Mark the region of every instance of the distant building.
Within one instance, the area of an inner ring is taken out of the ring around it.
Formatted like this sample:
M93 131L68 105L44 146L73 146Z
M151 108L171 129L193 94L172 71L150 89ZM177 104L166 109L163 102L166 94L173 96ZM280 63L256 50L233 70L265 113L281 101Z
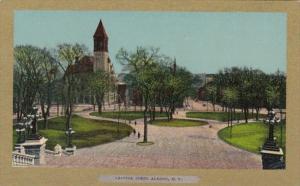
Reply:
M205 80L201 81L204 83L198 88L198 97L197 95L198 100L206 100L206 86L210 84L211 84L212 80L213 81L215 74L203 74L203 79Z
M101 19L93 36L93 41L94 45L93 54L92 56L84 56L79 59L77 57L75 64L69 66L66 73L83 74L89 73L93 73L99 70L102 70L111 74L112 80L116 87L117 88L117 92L121 93L125 93L125 91L118 91L120 89L124 89L124 83L119 83L114 70L113 65L109 56L108 47L108 41L109 39ZM91 95L86 93L87 92L82 92L76 99L76 103L93 103L94 99ZM125 99L125 95L118 96L123 102ZM106 97L109 102L112 93L109 93ZM84 87L81 87L81 90L84 90ZM122 87L118 87L120 84Z
M110 73L113 76L115 76L113 65L109 56L108 49L108 36L103 25L102 21L100 19L100 21L95 32L93 36L94 48L93 52L94 50L93 56L84 56L81 58L76 60L75 64L72 65L68 67L67 71L70 73L90 73L95 72L98 70L103 70Z
M117 93L118 97L117 99L117 103L120 104L124 103L125 106L127 103L126 99L127 95L126 90L127 92L127 87L125 83L123 82L118 82L117 85Z

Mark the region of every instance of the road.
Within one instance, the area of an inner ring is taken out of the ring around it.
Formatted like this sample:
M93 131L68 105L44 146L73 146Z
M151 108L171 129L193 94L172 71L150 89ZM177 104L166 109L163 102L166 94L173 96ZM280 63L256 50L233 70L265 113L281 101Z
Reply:
M211 128L207 125L195 127L164 127L148 125L148 140L155 143L149 146L140 146L135 144L142 140L142 136L139 140L135 134L117 141L88 148L77 149L75 156L62 155L61 157L48 155L46 156L47 166L54 167L82 167L127 168L181 168L226 169L261 169L261 155L248 152L229 145L218 138L217 132L227 125L220 122L208 120L212 127ZM132 124L130 125L143 135L143 120L138 118L136 126ZM89 115L89 111L77 113L83 117L100 120L105 118L94 117ZM179 110L177 115L173 117L184 118L185 111ZM107 120L116 121L115 119L105 119Z

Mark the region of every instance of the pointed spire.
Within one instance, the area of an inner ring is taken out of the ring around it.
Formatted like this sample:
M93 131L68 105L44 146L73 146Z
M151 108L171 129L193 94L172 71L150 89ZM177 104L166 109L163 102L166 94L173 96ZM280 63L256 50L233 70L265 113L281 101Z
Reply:
M101 19L100 20L100 21L94 34L94 37L98 37L107 38L109 37L107 35Z

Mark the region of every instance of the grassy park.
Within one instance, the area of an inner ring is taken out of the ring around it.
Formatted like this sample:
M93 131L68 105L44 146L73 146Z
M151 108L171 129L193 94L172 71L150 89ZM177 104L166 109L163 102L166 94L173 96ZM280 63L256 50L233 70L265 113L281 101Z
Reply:
M268 136L268 125L261 122L252 122L254 123L250 123L246 124L246 123L235 125L232 128L232 136L230 139L230 127L227 127L223 129L218 132L218 135L221 139L230 144L237 147L251 152L258 153L260 152L260 149L263 144ZM277 137L277 141L280 146L280 125L276 125L275 129L274 130L274 136ZM283 149L285 152L285 125L283 125Z
M109 118L113 118L117 119L119 117L121 119L131 120L143 118L143 111L132 111L124 112L126 111L122 111L118 112L101 112L103 113L95 112L94 112L89 115L95 116ZM166 117L166 113L164 113L156 112L156 117Z
M187 120L174 119L169 121L167 120L158 120L152 121L152 124L158 126L175 127L190 127L206 125L208 123L206 122L199 121Z
M129 126L125 124L121 123L119 125L115 122L86 119L75 115L72 118L72 129L76 132L73 137L73 144L80 148L93 146L98 145L105 143L110 142L123 138L127 136L131 133L133 129ZM65 117L56 117L58 118L49 119L49 127L46 131L41 128L38 133L48 139L46 148L52 150L56 144L60 144L62 147L66 146L65 123ZM14 144L16 141L17 136L14 131ZM43 122L39 122L40 128ZM119 128L119 134L118 131L118 126Z
M226 112L187 112L186 115L186 117L190 118L194 118L207 119L221 121L223 122L228 121L228 113ZM236 112L236 120L243 120L244 118L244 114L240 112ZM259 114L259 118L266 118L266 115L262 114ZM249 114L248 119L256 118L254 113L253 118L251 114Z

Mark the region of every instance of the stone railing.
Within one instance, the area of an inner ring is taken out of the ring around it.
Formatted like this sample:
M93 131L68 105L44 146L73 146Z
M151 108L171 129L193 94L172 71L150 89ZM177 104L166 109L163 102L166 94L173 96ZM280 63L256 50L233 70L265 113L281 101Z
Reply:
M34 155L25 154L17 152L13 152L12 155L12 165L15 166L29 166L34 165L34 161L35 157Z
M46 149L45 152L46 154L51 155L57 156L61 156L62 152L53 151Z
M46 149L45 152L46 154L51 155L55 155L58 154L53 151Z

